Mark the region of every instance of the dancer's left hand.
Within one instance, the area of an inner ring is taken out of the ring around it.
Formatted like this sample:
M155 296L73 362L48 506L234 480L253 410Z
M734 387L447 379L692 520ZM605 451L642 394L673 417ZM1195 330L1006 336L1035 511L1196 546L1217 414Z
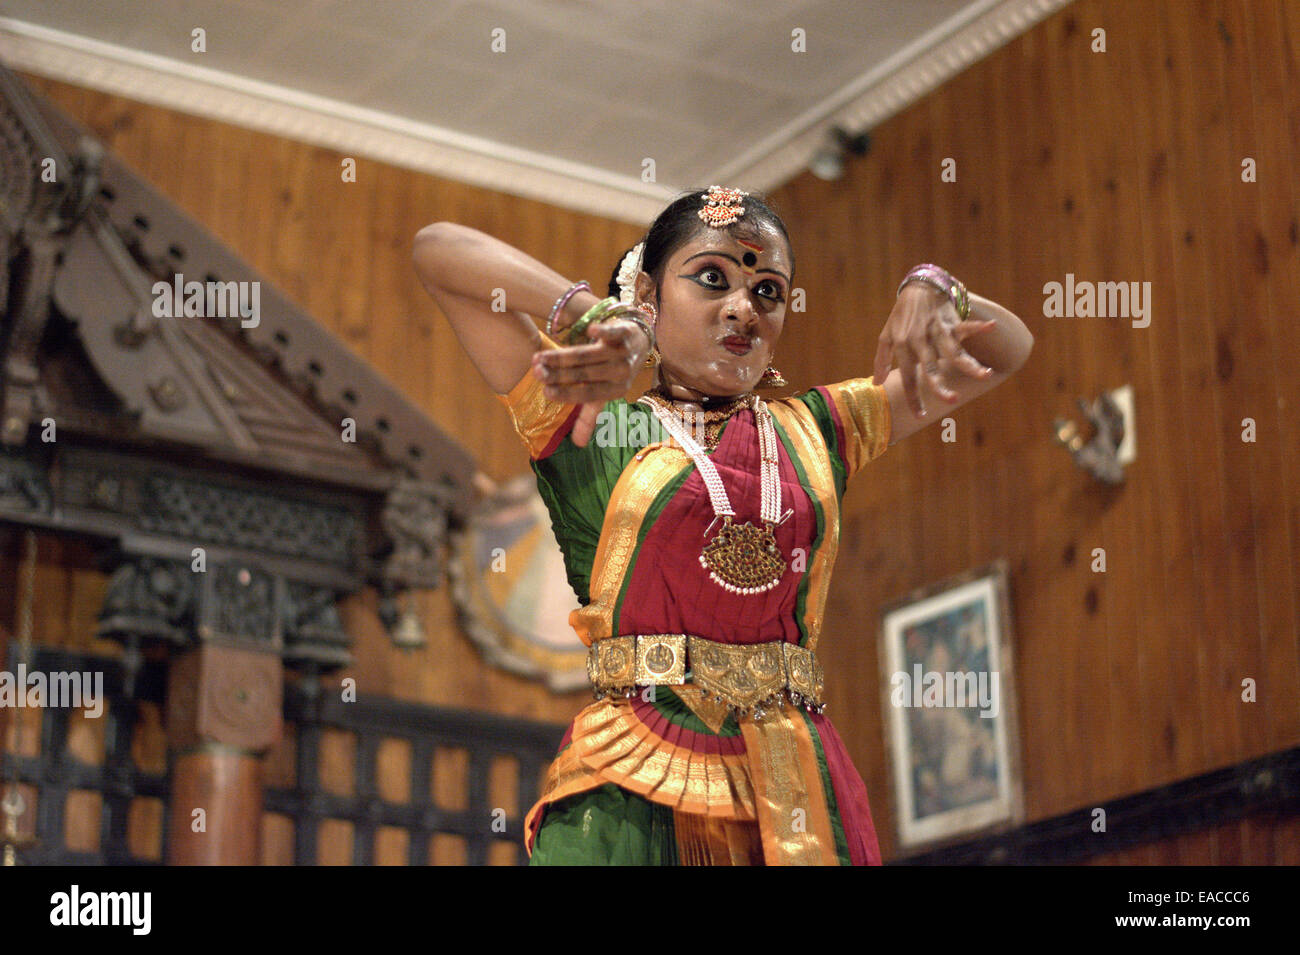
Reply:
M924 380L935 393L950 403L957 403L961 397L945 384L941 375L957 371L976 379L988 378L994 372L964 350L962 344L966 338L997 326L995 320L961 319L948 297L935 287L913 281L903 287L881 333L874 364L874 382L882 386L896 359L909 406L917 416L925 416L926 412L920 392L920 383Z

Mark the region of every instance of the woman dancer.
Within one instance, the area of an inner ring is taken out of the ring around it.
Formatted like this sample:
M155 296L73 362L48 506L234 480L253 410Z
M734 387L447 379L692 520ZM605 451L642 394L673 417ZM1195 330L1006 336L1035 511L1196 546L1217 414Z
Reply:
M879 341L873 376L817 387L790 398L764 401L755 390L786 384L770 364L783 328L795 263L784 223L760 197L716 186L682 195L665 209L615 271L605 300L502 242L454 223L437 223L420 231L413 252L418 273L481 374L508 409L527 448L579 603L569 622L590 649L588 669L598 699L577 714L525 825L531 864L880 864L880 853L863 782L824 710L822 670L815 653L838 539L840 504L848 479L887 447L1006 379L1028 358L1033 337L1014 314L972 293L937 265L918 266L905 276ZM655 387L633 404L622 398L644 362L657 366ZM501 289L511 312L492 310Z

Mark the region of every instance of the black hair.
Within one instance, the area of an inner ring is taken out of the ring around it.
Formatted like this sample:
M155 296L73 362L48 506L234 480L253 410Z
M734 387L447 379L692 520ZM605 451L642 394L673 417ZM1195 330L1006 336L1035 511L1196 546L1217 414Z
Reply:
M680 195L661 212L651 225L645 237L641 269L651 275L658 289L661 285L664 266L675 251L708 228L698 215L707 194L707 189L697 189ZM757 223L765 222L775 227L785 239L791 255L791 278L794 270L794 255L787 228L780 217L761 194L750 193L741 201L746 213L738 220L726 229L737 237L753 238L757 236ZM609 281L608 294L617 298L621 294L617 279L621 264L627 253L623 253L615 265Z

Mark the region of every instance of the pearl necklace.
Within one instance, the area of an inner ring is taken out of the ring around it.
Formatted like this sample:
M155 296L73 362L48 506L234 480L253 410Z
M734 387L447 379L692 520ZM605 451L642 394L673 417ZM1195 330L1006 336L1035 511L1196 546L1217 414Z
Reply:
M715 517L704 533L708 534L720 517L724 523L716 537L704 547L699 560L714 582L733 593L750 594L767 591L778 584L788 564L776 543L773 528L789 517L793 510L782 513L776 437L772 417L762 399L756 396L750 402L758 423L761 464L761 529L749 522L739 525L732 523L735 515L716 467L673 412L644 397L637 402L649 407L667 431L693 460L708 490Z
M697 438L702 434L702 446L708 451L716 450L723 429L735 413L751 406L751 396L747 395L711 409L695 412L681 411L674 406L672 398L657 391L650 391L643 396L646 401L673 414L678 421L693 431Z

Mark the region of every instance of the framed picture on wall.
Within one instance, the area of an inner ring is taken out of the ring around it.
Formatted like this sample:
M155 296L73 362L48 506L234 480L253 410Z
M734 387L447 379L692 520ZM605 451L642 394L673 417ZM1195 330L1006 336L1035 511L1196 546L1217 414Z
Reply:
M1023 795L1015 701L1011 626L1006 563L1000 561L914 592L883 610L880 632L881 694L899 853L908 854L1019 824L1023 818Z

